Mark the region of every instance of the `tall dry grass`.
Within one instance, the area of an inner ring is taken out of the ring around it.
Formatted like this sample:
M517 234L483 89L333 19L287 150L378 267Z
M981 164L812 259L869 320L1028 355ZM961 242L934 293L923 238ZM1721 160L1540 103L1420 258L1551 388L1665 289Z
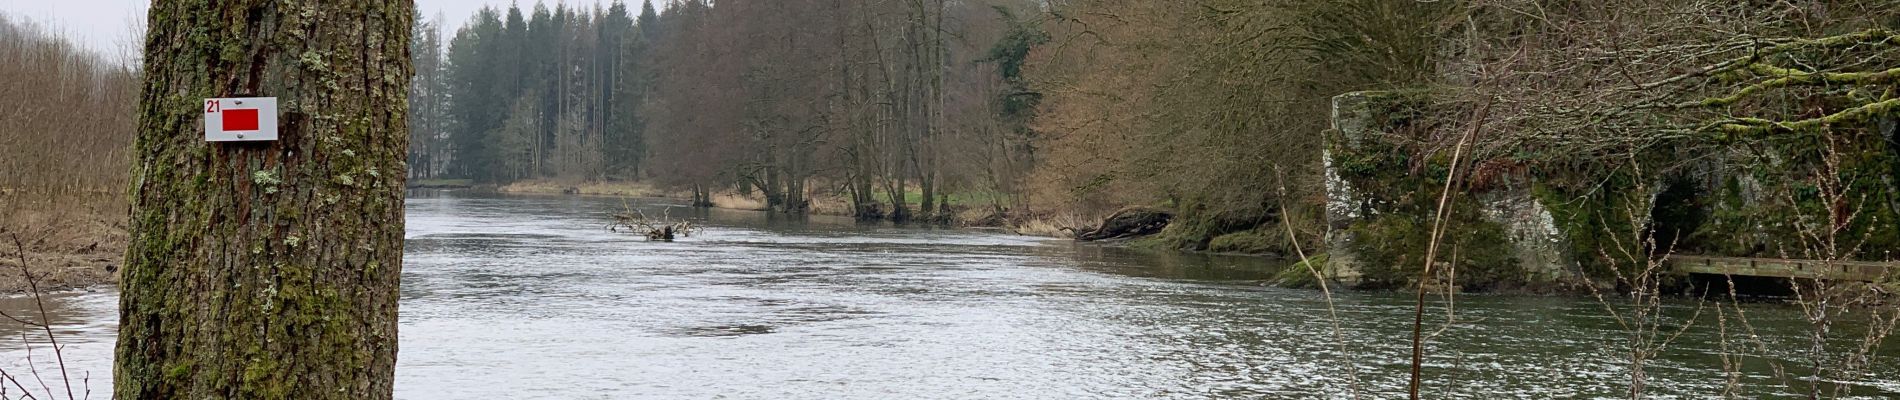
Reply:
M0 217L19 218L24 212L51 213L93 212L95 208L115 209L122 205L132 141L135 135L136 71L78 46L61 35L37 24L0 15L0 61L0 105L0 206Z
M0 14L0 231L20 234L33 265L46 267L45 277L76 276L71 285L80 286L99 283L111 275L107 270L124 242L125 194L135 128L138 74L131 66L136 58L116 60L87 50L47 27ZM0 289L17 289L18 277L0 271Z

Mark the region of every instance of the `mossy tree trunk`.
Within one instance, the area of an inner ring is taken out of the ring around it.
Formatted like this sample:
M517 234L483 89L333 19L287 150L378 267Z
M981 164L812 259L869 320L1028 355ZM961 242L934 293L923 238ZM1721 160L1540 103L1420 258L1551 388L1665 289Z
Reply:
M116 354L114 395L121 399L285 398L390 399L397 344L397 300L402 248L409 48L414 5L407 0L154 0L150 12L132 189L131 242L122 281L121 326ZM207 143L202 134L204 98L254 96L280 98L280 136L275 142Z

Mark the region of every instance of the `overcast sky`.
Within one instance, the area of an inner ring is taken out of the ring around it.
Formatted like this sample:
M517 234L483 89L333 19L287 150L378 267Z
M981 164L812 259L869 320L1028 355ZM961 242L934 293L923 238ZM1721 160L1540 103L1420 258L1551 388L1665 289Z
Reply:
M128 47L127 43L137 43L143 39L129 40L132 20L142 24L151 0L0 0L0 11L15 20L27 19L52 28L102 54L111 55L135 46ZM484 4L503 6L511 4L511 0L415 0L423 18L434 18L439 12L447 18L445 34L449 34ZM550 6L557 3L580 4L595 4L594 0L546 0ZM521 1L524 6L535 1ZM600 0L603 5L612 0Z

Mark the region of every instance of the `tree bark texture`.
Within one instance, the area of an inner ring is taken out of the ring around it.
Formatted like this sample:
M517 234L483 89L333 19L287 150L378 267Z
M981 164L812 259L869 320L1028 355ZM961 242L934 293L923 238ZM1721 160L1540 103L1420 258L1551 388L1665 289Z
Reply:
M121 325L116 354L114 395L121 399L390 399L397 346L397 307L403 238L403 198L413 2L408 0L154 0L150 11L132 186L131 239L121 285ZM278 141L209 143L203 139L205 98L279 97L280 132Z

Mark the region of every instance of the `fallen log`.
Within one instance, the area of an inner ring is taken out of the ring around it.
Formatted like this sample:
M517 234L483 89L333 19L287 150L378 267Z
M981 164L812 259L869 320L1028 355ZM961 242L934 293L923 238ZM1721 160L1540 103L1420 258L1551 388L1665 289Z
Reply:
M1080 241L1095 241L1130 238L1151 235L1159 232L1169 224L1174 216L1170 211L1155 208L1137 207L1131 207L1118 211L1107 218L1096 228L1074 230L1076 239Z

